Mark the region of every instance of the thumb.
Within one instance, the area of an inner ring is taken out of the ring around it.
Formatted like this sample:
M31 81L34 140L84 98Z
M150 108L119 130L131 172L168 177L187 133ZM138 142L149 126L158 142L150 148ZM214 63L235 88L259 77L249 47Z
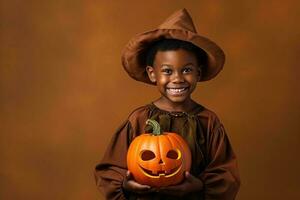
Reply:
M191 173L187 171L185 172L185 176L188 181L192 181L194 179L193 175L189 174Z
M131 178L131 174L129 170L128 170L125 175L124 179L123 180L122 187L126 189L128 186L128 182Z
M126 180L128 180L132 178L132 175L130 171L128 170L126 173L126 178L125 176Z

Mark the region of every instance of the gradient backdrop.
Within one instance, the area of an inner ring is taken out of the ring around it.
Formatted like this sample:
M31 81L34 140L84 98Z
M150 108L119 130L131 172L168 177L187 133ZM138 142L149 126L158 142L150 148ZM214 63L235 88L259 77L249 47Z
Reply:
M0 199L7 200L62 200L103 199L96 188L93 176L93 168L101 158L114 131L133 109L158 97L158 93L154 87L130 79L122 68L120 61L121 50L133 35L154 28L173 12L185 6L191 14L199 33L212 39L223 48L227 56L225 68L217 78L209 82L199 84L194 94L194 99L217 113L225 126L239 160L242 185L237 200L263 200L300 199L299 175L300 131L299 125L300 115L299 72L300 28L299 1L288 0L282 1L225 0L187 1L182 0L148 1L116 1L76 0L44 1L1 0L0 27Z

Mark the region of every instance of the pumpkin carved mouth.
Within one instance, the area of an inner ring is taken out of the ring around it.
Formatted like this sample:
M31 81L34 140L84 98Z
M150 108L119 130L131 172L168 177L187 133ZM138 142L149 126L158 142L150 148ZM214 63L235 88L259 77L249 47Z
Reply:
M141 170L143 174L149 177L154 178L167 177L171 177L178 173L181 169L181 165L172 169L168 170L160 170L156 172L156 173L150 170L146 169L139 165Z

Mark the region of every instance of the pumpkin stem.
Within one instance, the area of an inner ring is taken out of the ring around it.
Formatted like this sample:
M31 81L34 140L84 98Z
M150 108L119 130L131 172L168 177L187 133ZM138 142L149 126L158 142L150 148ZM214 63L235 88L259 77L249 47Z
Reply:
M156 120L150 119L149 118L146 122L146 124L151 126L153 131L151 132L155 135L160 135L161 133L161 129L159 124Z

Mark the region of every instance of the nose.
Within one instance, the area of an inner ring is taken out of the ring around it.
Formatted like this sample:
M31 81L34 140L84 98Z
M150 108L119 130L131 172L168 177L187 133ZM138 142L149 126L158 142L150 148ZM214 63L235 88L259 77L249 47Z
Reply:
M173 78L173 82L175 83L179 83L184 82L184 78L183 78L182 74L179 73L179 72L175 72L177 73L174 73Z
M162 158L161 160L160 158L159 164L163 164Z

